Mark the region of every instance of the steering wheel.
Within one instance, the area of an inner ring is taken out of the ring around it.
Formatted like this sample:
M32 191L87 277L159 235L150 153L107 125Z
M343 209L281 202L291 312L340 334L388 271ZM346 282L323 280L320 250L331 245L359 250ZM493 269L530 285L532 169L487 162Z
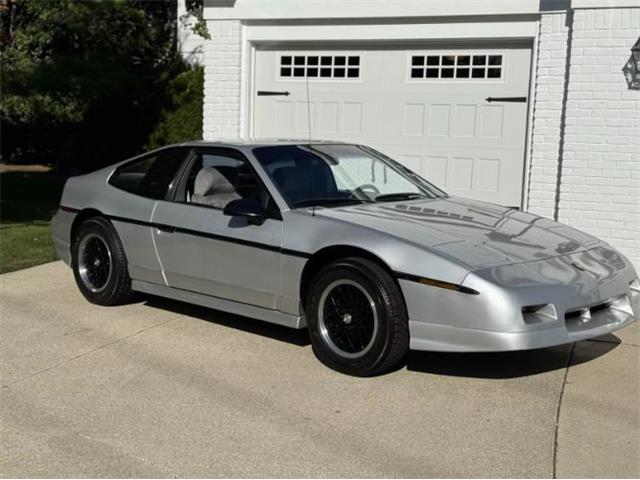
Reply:
M364 196L368 198L374 198L380 194L380 190L376 186L372 184L363 184L354 189L351 193L350 198L359 198L360 196ZM368 193L372 193L374 195L369 195Z

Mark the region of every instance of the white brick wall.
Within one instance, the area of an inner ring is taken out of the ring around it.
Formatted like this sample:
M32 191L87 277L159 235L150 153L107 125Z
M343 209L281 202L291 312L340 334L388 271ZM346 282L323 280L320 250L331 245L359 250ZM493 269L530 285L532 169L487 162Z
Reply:
M203 136L204 140L227 139L237 139L240 135L241 76L242 57L241 53L242 31L240 22L233 20L222 20L220 21L208 21L207 25L211 40L205 42L204 51L205 87L203 119Z
M630 49L640 34L640 8L575 10L573 21L564 138L561 137L561 121L568 28L565 14L543 14L540 29L532 144L529 198L529 211L549 217L553 217L559 154L563 146L562 174L557 219L593 234L609 242L624 253L640 268L640 91L628 89L622 70L630 55Z
M538 49L538 60L534 79L536 83L532 138L532 143L528 198L528 210L533 213L551 218L554 216L555 194L557 184L559 151L561 142L560 129L565 77L565 62L567 50L568 29L566 25L566 14L562 13L542 14L540 26Z
M640 35L640 12L640 8L576 10L574 14L573 33L565 133L565 150L559 208L559 221L573 225L606 240L626 254L636 266L640 268L640 91L628 89L622 70L630 55L630 49Z

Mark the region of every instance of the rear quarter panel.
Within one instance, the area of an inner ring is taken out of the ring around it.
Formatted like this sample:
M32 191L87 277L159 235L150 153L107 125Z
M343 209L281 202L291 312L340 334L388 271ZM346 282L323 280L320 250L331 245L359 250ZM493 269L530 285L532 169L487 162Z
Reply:
M123 244L129 267L130 276L134 279L164 284L164 280L153 243L151 227L148 225L157 201L129 193L111 186L108 182L110 176L117 166L115 165L83 176L73 177L66 182L60 206L73 209L79 212L93 210L110 219L116 230ZM66 220L60 220L56 229L56 234L62 238L68 237L71 227Z

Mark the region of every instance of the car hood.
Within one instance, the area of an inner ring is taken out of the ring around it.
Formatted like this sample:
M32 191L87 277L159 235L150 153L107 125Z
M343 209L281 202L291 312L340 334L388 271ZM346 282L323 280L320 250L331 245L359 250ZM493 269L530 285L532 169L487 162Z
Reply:
M315 210L315 215L342 221L383 232L408 242L422 246L464 265L471 269L541 260L587 250L601 244L599 240L578 230L544 218L517 210L477 201L453 197L446 197L440 199L377 203L337 208L319 208Z

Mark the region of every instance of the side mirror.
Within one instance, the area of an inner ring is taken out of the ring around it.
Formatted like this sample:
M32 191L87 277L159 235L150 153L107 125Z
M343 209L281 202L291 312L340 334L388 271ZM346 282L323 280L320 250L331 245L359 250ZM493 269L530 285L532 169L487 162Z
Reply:
M239 199L229 202L225 207L223 211L224 215L235 217L246 217L248 224L260 225L264 222L268 215L266 209L254 199L248 198L250 199Z

